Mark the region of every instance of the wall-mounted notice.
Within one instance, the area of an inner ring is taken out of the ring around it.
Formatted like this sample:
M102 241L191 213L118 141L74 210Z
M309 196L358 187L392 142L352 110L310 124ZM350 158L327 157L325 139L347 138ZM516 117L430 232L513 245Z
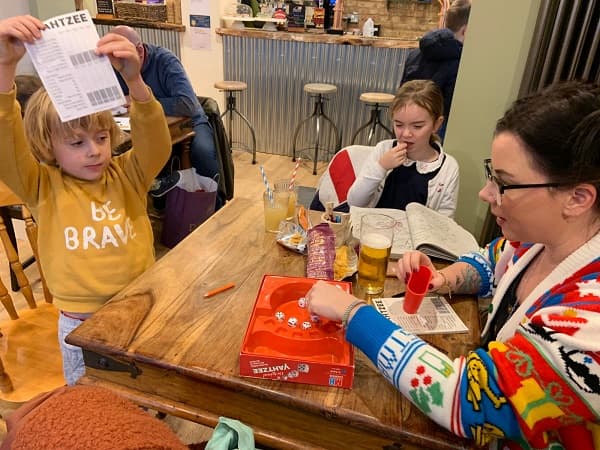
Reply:
M210 19L209 0L191 0L190 5L190 29L192 44L192 48L196 50L201 49L211 49L210 32Z

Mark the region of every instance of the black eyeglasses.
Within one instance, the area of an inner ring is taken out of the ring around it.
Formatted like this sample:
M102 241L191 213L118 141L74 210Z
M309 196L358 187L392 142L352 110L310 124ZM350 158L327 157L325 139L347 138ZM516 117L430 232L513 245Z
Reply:
M493 170L491 166L491 159L487 158L489 159L484 159L484 167L485 171L486 179L492 183L492 185L495 189L496 198L496 202L499 206L501 203L501 197L503 193L507 190L512 189L521 189L549 187L556 187L563 186L563 183L545 183L523 184L516 184L508 185L501 182L494 174Z

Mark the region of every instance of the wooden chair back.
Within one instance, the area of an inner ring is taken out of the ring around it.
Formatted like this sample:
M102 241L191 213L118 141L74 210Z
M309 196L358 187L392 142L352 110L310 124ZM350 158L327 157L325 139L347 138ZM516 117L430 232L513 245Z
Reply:
M32 309L36 308L36 304L31 286L26 276L17 251L9 234L5 223L3 217L9 217L6 213L0 216L0 237L11 269L15 275L20 289L27 302L28 306ZM3 183L0 180L0 208L5 209L16 205L20 213L16 216L25 221L26 232L35 258L39 262L37 243L37 226L34 221L30 212L20 199ZM0 300L7 311L11 319L17 319L18 317L12 298L2 280L0 280ZM46 302L51 303L52 297L48 289L40 266L38 266Z

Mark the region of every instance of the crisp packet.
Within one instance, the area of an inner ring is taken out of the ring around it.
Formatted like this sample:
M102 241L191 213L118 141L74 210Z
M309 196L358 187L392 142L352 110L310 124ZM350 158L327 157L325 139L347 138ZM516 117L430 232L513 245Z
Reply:
M357 255L353 247L348 245L337 246L335 251L336 255L334 265L334 280L339 281L351 276L357 271L358 259Z
M281 245L288 249L298 253L305 254L307 247L307 233L302 227L292 222L282 221L280 224L278 233L275 240Z
M333 266L335 258L335 233L327 223L322 223L308 230L308 251L306 273L308 278L313 278L331 280L333 279Z

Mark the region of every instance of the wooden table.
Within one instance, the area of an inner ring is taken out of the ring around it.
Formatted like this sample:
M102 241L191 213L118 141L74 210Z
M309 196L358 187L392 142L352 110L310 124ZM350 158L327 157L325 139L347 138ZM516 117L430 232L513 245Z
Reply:
M356 351L354 388L350 390L239 377L239 350L263 274L303 276L306 258L286 250L275 242L274 235L264 232L262 203L244 198L235 198L102 308L69 336L66 341L85 349L87 371L81 383L108 387L142 405L213 427L221 416L237 418L253 428L258 446L267 445L277 448L306 449L376 449L399 442L403 449L432 448L446 449L469 448L470 443L451 434L431 421L390 385L361 352ZM464 354L478 343L479 328L475 299L463 298L454 303L455 308L471 329L471 333L431 336L427 339L452 356ZM204 292L229 282L235 282L235 288L208 299L203 298ZM399 282L389 278L386 294L398 292Z

